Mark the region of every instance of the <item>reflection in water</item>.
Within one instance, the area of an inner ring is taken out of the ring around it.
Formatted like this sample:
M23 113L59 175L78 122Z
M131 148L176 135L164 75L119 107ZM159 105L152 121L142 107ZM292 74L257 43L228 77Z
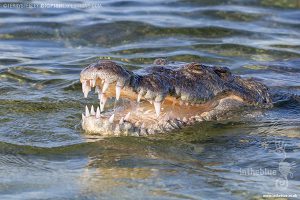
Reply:
M27 9L3 8L4 2L0 3L0 176L0 199L134 199L138 198L163 199L261 199L263 194L299 194L300 180L299 168L300 130L299 67L300 61L299 0L227 1L214 0L206 1L160 1L125 1L109 0L100 2L102 7L92 8L69 8ZM110 59L122 64L129 69L137 69L148 66L156 57L166 57L171 60L181 62L191 62L196 61L211 65L227 66L235 73L245 77L253 77L269 85L275 103L274 108L247 113L237 113L226 121L203 123L171 133L144 138L127 137L107 138L84 134L80 126L81 112L85 104L97 104L96 97L92 95L87 99L83 99L78 76L82 68L98 59ZM259 169L276 170L276 176L262 175L255 176L241 173ZM98 2L91 0L81 1L52 1L58 3L78 5ZM44 1L29 1L33 3L44 3ZM289 187L282 187L287 182Z
M276 193L282 189L275 186L280 174L281 155L277 153L277 130L281 128L274 124L262 125L258 132L263 136L257 136L257 123L252 127L246 124L231 124L211 124L207 126L201 125L184 129L182 133L176 133L169 135L163 135L153 138L137 138L131 137L109 138L92 143L105 150L105 155L95 150L89 151L89 161L80 179L82 186L82 195L90 197L113 197L117 198L122 196L130 198L132 196L143 197L143 195L153 198L167 197L196 199L201 198L214 198L215 190L224 197L230 198L231 194L246 198L258 192ZM299 140L289 139L284 141L288 154L292 155L291 150L295 153L299 152ZM276 171L273 175L264 175L246 174L241 171L259 170ZM297 184L294 179L289 179L290 187L283 192L298 193ZM296 178L300 175L295 172ZM266 129L267 125L270 129Z
M100 196L98 197L104 196L112 198L119 197L126 195L128 188L135 188L135 190L141 187L137 182L142 182L149 179L153 179L155 175L155 169L137 168L117 168L111 167L109 168L101 168L91 169L87 168L83 173L80 179L82 186L80 194L83 196ZM130 181L134 180L134 182Z

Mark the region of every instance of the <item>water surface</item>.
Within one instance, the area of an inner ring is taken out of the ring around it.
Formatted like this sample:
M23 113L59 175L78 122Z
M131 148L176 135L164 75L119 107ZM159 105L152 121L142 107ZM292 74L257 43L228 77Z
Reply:
M25 3L36 5L61 3L65 5L59 8L26 8L6 7L12 3L21 3L8 0L0 4L0 199L208 199L261 199L263 194L296 194L300 197L300 118L300 1L296 0L200 1L159 0L121 1L116 0L38 1L25 1ZM275 101L274 109L255 111L243 120L230 119L226 121L203 123L167 134L150 137L126 137L104 138L85 135L80 126L81 114L85 104L97 103L95 98L84 99L79 81L79 72L88 64L99 59L111 59L131 70L149 66L156 57L165 57L174 61L190 62L194 61L212 65L227 66L235 73L245 77L254 77L270 87ZM250 170L274 170L276 174L255 174ZM90 6L82 7L83 3Z

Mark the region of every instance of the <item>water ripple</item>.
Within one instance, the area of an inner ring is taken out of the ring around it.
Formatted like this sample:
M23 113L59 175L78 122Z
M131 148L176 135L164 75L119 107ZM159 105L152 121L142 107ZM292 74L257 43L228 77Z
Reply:
M139 0L106 0L46 1L38 0L27 2L38 4L47 3L79 6L83 4L101 3L101 7L87 8L67 8L31 9L3 8L4 3L20 3L20 1L0 2L0 129L1 199L33 199L38 196L47 199L92 199L103 198L110 199L124 197L129 199L146 196L152 199L186 198L191 199L245 199L260 198L263 193L276 192L274 185L276 177L258 176L241 176L239 169L265 167L277 169L280 157L272 151L275 147L274 138L287 144L288 161L299 163L299 103L300 87L299 76L300 38L299 5L298 1L269 0L255 1L185 0ZM79 74L83 67L99 59L110 59L122 64L129 69L138 69L149 66L156 57L166 57L171 60L184 63L196 61L211 65L227 66L236 74L246 77L253 77L269 86L275 103L273 109L258 111L252 114L250 121L246 115L243 119L221 122L201 123L172 133L146 138L123 137L117 138L106 138L84 134L80 127L81 114L85 104L98 104L95 95L83 100L79 78ZM292 194L299 189L300 174L294 171L294 179L289 181L290 188L286 191ZM270 145L267 149L261 146L266 143Z

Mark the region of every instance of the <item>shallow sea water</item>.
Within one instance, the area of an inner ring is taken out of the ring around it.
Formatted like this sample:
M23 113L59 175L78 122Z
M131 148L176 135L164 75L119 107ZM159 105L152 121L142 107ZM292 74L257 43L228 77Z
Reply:
M60 3L64 5L59 8L23 8L11 5L19 2L6 0L0 2L0 199L262 199L264 194L300 195L300 40L300 1L296 0L200 1L191 0L181 1L177 0L127 1L108 0L46 1L25 1L29 6ZM225 121L200 123L171 133L147 137L116 137L104 138L86 135L80 128L81 115L85 104L97 103L95 98L84 99L79 81L79 73L88 64L99 59L111 59L131 70L149 66L156 57L166 57L170 60L188 62L196 61L211 65L227 66L236 74L246 77L254 77L270 87L274 98L274 109L254 111L244 120L230 119ZM84 3L90 8L81 8Z

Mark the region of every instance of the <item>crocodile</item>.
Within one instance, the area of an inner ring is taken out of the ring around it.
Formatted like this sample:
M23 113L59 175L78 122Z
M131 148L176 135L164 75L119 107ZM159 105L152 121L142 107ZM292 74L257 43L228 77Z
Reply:
M268 108L272 107L272 103L269 90L265 85L252 78L243 78L237 75L233 75L228 67L210 66L194 62L190 63L186 63L170 62L165 59L159 58L154 61L153 65L137 70L132 71L125 69L122 65L110 60L100 60L89 65L80 72L80 80L84 97L87 98L90 91L95 87L95 93L98 97L99 101L96 106L92 105L91 108L85 105L85 112L82 116L82 129L88 133L104 135L127 135L144 136L153 134L166 132L192 125L198 122L216 120L222 119L233 111L260 109Z

